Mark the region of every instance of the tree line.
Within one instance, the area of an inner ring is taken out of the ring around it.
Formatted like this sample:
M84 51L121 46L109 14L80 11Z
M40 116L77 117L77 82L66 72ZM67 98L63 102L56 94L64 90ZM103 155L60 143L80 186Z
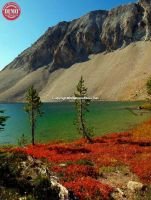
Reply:
M91 143L93 142L92 137L93 136L92 131L88 126L86 119L86 113L89 112L88 106L89 107L91 101L88 97L88 90L85 86L85 82L82 76L81 77L76 87L76 90L74 94L76 98L75 100L76 116L76 124L75 122L78 131L81 135L87 142ZM38 116L42 116L44 114L42 111L42 103L39 95L37 91L34 87L35 86L31 86L27 91L26 93L25 100L25 105L24 109L28 114L29 119L30 123L31 133L31 141L32 145L35 145L35 136L36 124ZM1 117L0 115L0 130L3 130L6 122L9 117L7 116L2 115ZM4 113L4 111L0 111L0 113Z

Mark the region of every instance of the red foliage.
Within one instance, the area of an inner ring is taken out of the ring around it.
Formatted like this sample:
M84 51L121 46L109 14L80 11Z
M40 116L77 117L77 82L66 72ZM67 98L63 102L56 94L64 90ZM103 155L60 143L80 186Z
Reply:
M74 192L79 199L84 200L93 200L97 199L97 198L106 200L109 199L109 195L112 191L112 188L107 185L103 184L100 182L92 178L88 177L84 177L82 178L78 178L75 180L71 182L64 183L65 187L66 187L70 190L74 191Z
M66 143L44 144L33 146L28 146L25 148L17 148L12 151L22 151L31 155L36 158L47 158L49 162L51 162L52 166L51 170L55 172L65 186L74 191L77 196L82 200L86 199L90 199L95 200L97 195L102 195L104 199L107 199L112 188L101 183L97 180L99 168L103 166L115 165L124 164L128 166L143 182L147 183L151 183L151 171L150 173L151 165L151 136L146 135L149 131L149 129L151 133L151 121L141 126L140 129L138 128L129 133L116 133L106 136L94 139L94 143L88 145L84 140L80 140L70 143ZM89 165L86 161L90 161L94 165ZM145 126L147 126L147 133L145 127ZM83 163L80 164L81 159Z
M71 165L64 167L58 166L54 166L52 169L52 171L56 172L58 174L62 174L63 176L62 178L66 180L73 180L78 177L90 177L97 178L98 176L98 169L97 171L94 167L90 166L80 165L75 164L71 164Z

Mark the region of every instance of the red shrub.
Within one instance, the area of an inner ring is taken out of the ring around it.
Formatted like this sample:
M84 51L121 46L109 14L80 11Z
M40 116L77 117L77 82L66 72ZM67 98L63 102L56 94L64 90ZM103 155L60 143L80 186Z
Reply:
M36 158L45 158L54 166L50 169L55 172L65 186L74 191L77 196L82 200L89 199L94 200L97 196L102 195L103 199L107 199L111 191L110 187L103 184L96 180L98 176L98 169L102 166L106 166L124 164L130 167L131 170L143 181L147 183L151 183L151 171L150 173L151 165L151 144L151 122L148 122L138 128L130 133L122 133L116 134L116 133L106 136L94 139L94 143L88 145L83 139L70 143L66 143L44 144L32 146L30 145L25 148L21 148L11 149L14 151L21 151L31 155ZM81 160L87 160L94 164L91 166L87 165L86 163L81 165L76 163ZM64 167L60 165L64 163ZM147 135L148 131L150 134ZM147 127L147 130L144 128Z
M77 178L75 181L69 182L64 183L64 186L68 188L68 189L73 191L77 197L82 200L86 200L91 199L89 200L94 200L98 198L101 199L101 197L105 200L109 199L110 193L112 192L112 188L107 185L103 184L96 180L92 178L88 177L83 177L85 178Z
M56 172L58 176L62 178L64 181L73 180L77 178L78 177L88 177L97 178L98 176L98 170L91 166L88 166L82 165L73 164L65 167L58 166L54 166L52 169L52 171Z

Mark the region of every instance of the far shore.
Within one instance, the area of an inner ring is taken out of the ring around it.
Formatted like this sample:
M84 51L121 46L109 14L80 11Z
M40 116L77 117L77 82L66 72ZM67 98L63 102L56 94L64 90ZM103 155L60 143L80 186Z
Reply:
M92 100L92 102L124 102L122 103L127 102L138 102L143 103L147 101L145 100L104 100L98 99L96 100ZM57 100L51 101L52 100L48 101L42 101L42 103L74 103L74 100L59 100L61 101ZM19 103L24 104L27 102L23 101L0 101L0 104L14 104Z

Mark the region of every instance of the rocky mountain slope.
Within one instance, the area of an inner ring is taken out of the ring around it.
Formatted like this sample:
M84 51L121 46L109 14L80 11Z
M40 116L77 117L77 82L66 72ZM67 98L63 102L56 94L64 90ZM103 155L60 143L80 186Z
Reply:
M151 37L151 0L140 0L139 2L117 7L109 11L94 11L78 19L68 22L62 22L55 26L48 29L44 35L29 48L23 52L11 63L0 72L0 101L22 101L24 98L24 94L27 88L32 84L37 88L41 96L43 101L50 101L52 97L65 96L73 95L75 86L78 81L80 76L83 75L89 89L90 94L106 100L116 100L139 99L144 98L145 93L144 88L144 84L151 72L150 66L151 62L149 56L151 45L150 41Z

